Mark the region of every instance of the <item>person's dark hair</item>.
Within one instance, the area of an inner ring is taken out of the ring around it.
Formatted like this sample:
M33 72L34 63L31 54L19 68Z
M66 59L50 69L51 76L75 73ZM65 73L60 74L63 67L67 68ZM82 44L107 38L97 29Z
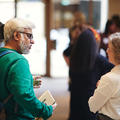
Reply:
M96 59L97 53L97 49L98 49L95 38L91 30L88 29L84 31L79 37L72 50L70 61L70 70L74 72L83 72L92 70L93 67Z
M4 24L0 22L0 42L2 42L4 38Z
M116 14L112 16L111 19L114 24L116 24L116 26L120 28L120 16Z
M104 34L107 35L109 34L110 30L110 26L112 25L113 21L108 19L106 23L105 28Z

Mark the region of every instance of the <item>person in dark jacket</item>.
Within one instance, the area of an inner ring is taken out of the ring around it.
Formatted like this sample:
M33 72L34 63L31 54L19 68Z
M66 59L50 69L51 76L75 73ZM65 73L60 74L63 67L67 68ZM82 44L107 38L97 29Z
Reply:
M70 67L69 74L71 81L71 87L70 106L70 113L69 120L94 120L96 119L94 114L89 110L88 101L89 97L93 95L94 91L95 90L97 81L99 80L102 75L108 72L112 69L114 65L108 62L109 61L98 53L98 47L93 33L90 29L86 29L79 37L76 42L73 48L72 47L72 51L70 59Z

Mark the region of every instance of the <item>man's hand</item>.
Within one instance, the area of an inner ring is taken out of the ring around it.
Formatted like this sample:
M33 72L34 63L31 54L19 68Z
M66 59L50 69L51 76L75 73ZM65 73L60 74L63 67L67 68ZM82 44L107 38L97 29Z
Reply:
M53 109L53 110L57 107L57 103L56 103L52 105Z

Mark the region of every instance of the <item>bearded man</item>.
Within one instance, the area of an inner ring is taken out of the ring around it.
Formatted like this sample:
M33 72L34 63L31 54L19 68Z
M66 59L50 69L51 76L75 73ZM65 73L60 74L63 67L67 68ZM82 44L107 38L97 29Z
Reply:
M34 120L36 116L37 117L42 117L44 120L50 117L52 114L55 106L48 106L38 100L35 95L33 88L33 78L30 72L28 61L26 59L22 54L27 54L29 53L31 48L34 43L33 37L32 30L34 26L31 22L21 19L17 18L13 18L6 22L4 28L4 40L5 46L2 48L0 48L0 54L2 54L0 58L0 89L1 87L0 94L0 101L3 102L7 99L9 99L5 105L4 105L6 112L6 119L9 120Z

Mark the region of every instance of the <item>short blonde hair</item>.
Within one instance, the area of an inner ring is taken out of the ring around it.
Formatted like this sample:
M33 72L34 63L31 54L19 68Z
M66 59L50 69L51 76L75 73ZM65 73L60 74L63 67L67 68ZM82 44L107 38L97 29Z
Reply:
M120 32L118 32L111 34L109 37L109 44L110 42L112 46L112 50L114 55L114 59L116 63L120 64Z
M6 44L9 40L13 39L13 35L15 31L19 31L23 32L25 28L26 29L31 29L35 27L35 25L29 21L19 18L14 18L9 20L5 23L4 30L4 41Z

